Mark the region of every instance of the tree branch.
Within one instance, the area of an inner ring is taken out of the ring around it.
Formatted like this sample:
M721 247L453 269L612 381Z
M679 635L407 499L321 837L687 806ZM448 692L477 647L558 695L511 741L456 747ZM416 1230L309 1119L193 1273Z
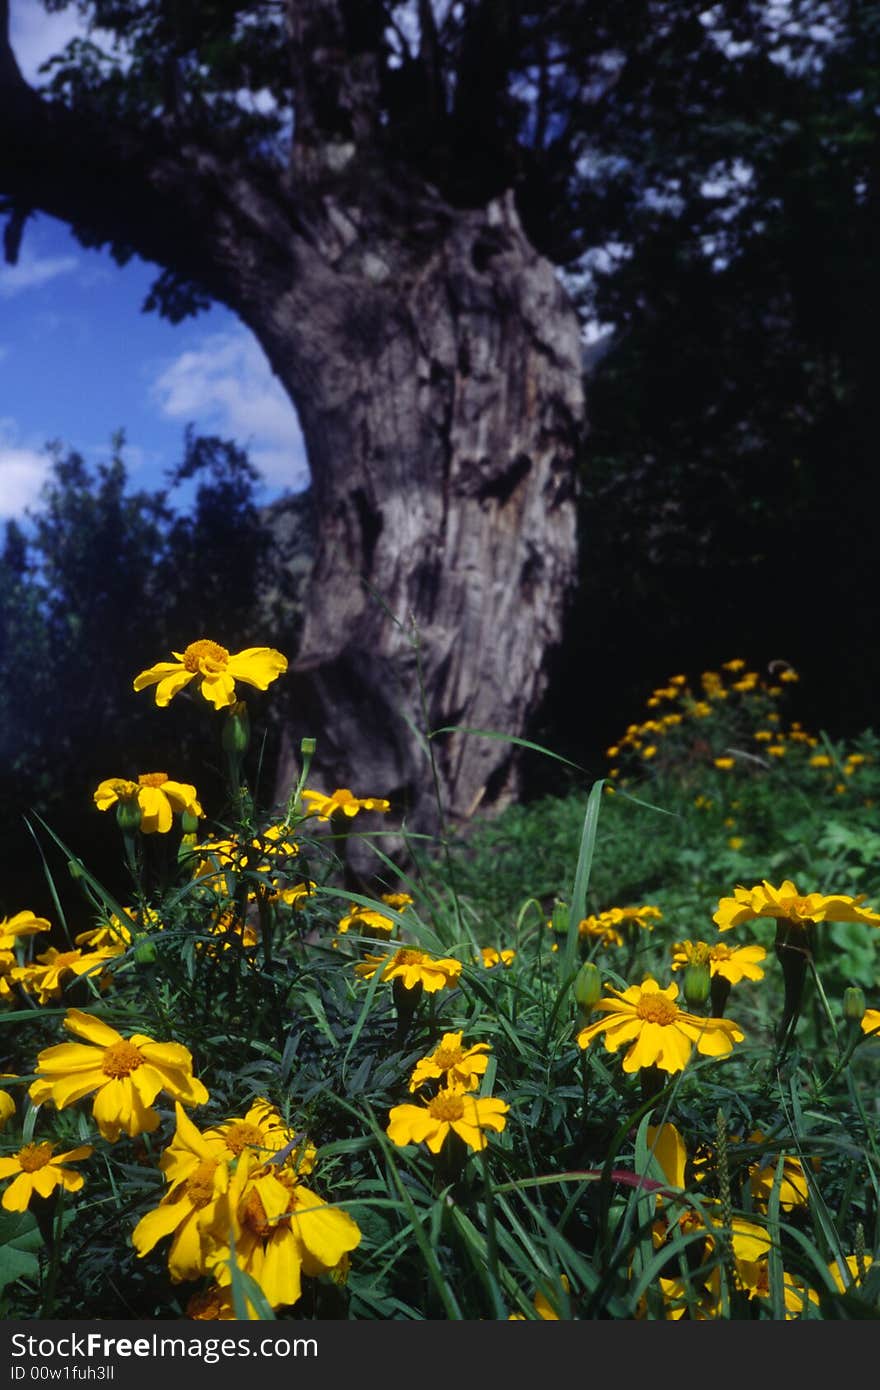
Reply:
M158 120L138 126L109 121L106 115L84 109L73 110L32 90L23 78L8 39L9 0L0 0L0 210L10 215L4 238L7 259L15 260L25 218L36 209L65 221L85 246L107 245L120 263L135 253L201 286L210 295L240 311L257 262L265 273L267 243L290 283L292 238L298 223L277 172L221 156L201 142L180 143Z

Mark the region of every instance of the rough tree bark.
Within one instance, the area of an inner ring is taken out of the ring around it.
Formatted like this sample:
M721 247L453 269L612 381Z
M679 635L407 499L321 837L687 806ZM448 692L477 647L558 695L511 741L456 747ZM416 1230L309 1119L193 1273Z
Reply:
M384 156L377 112L375 63L342 45L338 0L289 1L296 136L287 170L264 169L160 122L136 130L113 127L38 97L23 82L5 38L0 43L0 191L12 200L13 220L36 208L66 220L94 241L110 240L205 286L249 325L298 410L307 449L318 521L316 555L302 641L294 666L295 718L276 781L279 798L289 789L293 754L302 733L318 736L315 784L390 797L411 830L433 830L437 823L435 796L423 732L455 725L521 735L543 689L546 652L558 639L576 561L573 461L584 419L577 319L551 267L528 244L509 191L477 208L454 208L409 166ZM516 789L516 761L511 744L456 733L434 739L442 801L452 819L505 803ZM285 634L254 634L283 648Z

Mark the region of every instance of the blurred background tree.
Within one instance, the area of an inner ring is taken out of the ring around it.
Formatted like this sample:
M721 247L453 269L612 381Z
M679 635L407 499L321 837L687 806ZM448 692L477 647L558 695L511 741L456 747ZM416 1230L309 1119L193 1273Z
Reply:
M8 522L0 569L0 916L21 910L20 903L55 919L37 848L23 819L35 811L117 894L131 891L114 817L97 811L91 797L100 780L162 770L174 780L194 783L211 813L222 809L224 793L215 715L206 703L177 701L159 711L150 695L134 695L131 684L136 673L201 636L220 633L233 651L260 642L280 620L294 636L299 618L286 569L255 501L257 474L244 452L225 440L187 433L183 462L169 474L168 488L153 492L129 489L122 435L114 439L109 460L90 469L78 454L53 445L51 478L26 527ZM278 716L266 702L264 728L257 728L249 772L252 780L277 757ZM197 483L192 505L183 513L172 506L173 489L188 480ZM64 858L51 848L52 869L64 873ZM34 821L44 848L51 843Z
M637 712L650 688L669 674L741 655L756 664L784 657L803 673L802 714L839 735L872 725L880 667L873 543L878 507L876 352L880 6L872 0L730 0L712 5L681 0L627 0L346 6L329 2L352 54L379 64L381 79L371 98L382 113L379 162L323 172L319 195L351 200L366 181L381 195L387 159L418 174L452 211L480 208L509 190L529 243L556 267L589 330L584 363L590 429L578 455L580 562L561 646L545 662L550 687L527 733L600 773L603 748ZM291 84L275 8L216 4L184 21L177 6L85 5L100 24L134 40L135 63L125 72L79 42L52 65L56 100L136 127L153 101L166 128L201 140L209 126L220 147L269 161L286 149ZM186 518L165 527L179 558L159 575L149 531L166 523L144 506L129 545L153 602L208 617L247 597L251 573L229 590L222 529L205 524L197 544ZM56 687L57 647L51 648L40 562L13 530L6 546L5 631ZM198 283L170 270L159 277L152 305L174 318L199 307ZM240 88L273 93L273 109L244 111L229 93ZM475 240L474 271L502 275L493 242ZM527 794L559 776L544 760L530 760ZM28 205L10 201L9 245L19 236ZM339 90L339 70L328 64L325 116ZM108 555L86 547L93 586ZM350 324L352 350L362 351L360 319ZM56 617L51 642L68 633L70 619ZM344 498L347 517L359 506L354 484ZM191 273L197 264L184 237L180 253ZM123 239L112 243L120 259L132 251ZM290 16L322 9L289 3ZM102 239L83 221L80 235ZM29 663L14 660L14 681ZM261 563L276 552L266 540Z

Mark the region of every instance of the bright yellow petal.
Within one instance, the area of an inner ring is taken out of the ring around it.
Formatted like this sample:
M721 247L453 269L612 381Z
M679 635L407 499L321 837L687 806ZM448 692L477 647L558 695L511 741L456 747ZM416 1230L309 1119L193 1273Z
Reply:
M267 647L252 647L230 656L227 668L233 677L262 690L266 690L269 684L288 669L288 659L277 650Z
M335 1267L345 1254L357 1247L361 1239L361 1231L355 1222L345 1211L328 1205L307 1189L298 1186L294 1191L296 1202L295 1209L291 1217L291 1227L311 1257L326 1270Z
M662 1034L665 1030L658 1024L644 1020L638 1036L634 1041L621 1064L625 1073L632 1073L643 1067L656 1064L663 1048Z
M102 1067L104 1056L104 1048L73 1043L60 1043L40 1052L37 1061L37 1070L44 1076L51 1079L54 1075L66 1075L72 1073L91 1071Z
M63 1020L65 1028L77 1035L102 1048L111 1046L123 1040L120 1034L101 1019L77 1009L70 1009ZM50 1054L55 1049L49 1049Z
M649 1126L647 1130L647 1142L663 1172L668 1186L684 1189L685 1185L685 1169L687 1157L685 1145L680 1133L672 1123L666 1123L658 1127Z
M32 1180L33 1175L21 1173L4 1192L1 1205L6 1211L19 1212L27 1210L31 1198L34 1192L34 1188Z
M435 1129L438 1123L425 1107L405 1104L391 1108L389 1119L389 1123L386 1131L392 1142L401 1147L411 1143L424 1142Z
M139 1257L145 1256L162 1239L176 1230L192 1207L190 1203L179 1201L161 1203L157 1208L145 1214L137 1224L132 1234L131 1239Z
M167 833L172 827L172 812L171 807L163 788L146 786L140 788L138 794L138 803L142 812L141 830L145 833Z

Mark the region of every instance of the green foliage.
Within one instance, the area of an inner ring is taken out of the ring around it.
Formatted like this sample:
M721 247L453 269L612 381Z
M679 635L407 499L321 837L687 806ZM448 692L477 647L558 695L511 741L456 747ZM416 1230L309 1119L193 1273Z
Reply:
M170 1195L169 1145L184 1142L166 1091L156 1096L156 1130L103 1136L89 1093L68 1105L29 1106L24 1091L74 1006L118 1030L186 1047L209 1099L187 1110L199 1133L245 1116L260 1099L274 1106L286 1140L270 1162L254 1159L266 1192L293 1151L304 1169L286 1173L287 1191L355 1221L360 1237L345 1259L306 1259L299 1298L279 1300L252 1244L287 1230L287 1214L265 1223L253 1195L238 1209L229 1311L276 1319L739 1318L877 1318L880 1157L874 1090L880 1077L878 1047L843 1010L844 989L861 983L871 1008L877 1000L877 925L818 921L803 994L789 1036L779 1034L784 988L771 919L753 918L723 940L766 947L762 979L737 981L722 1010L743 1035L727 1056L693 1052L683 1069L665 1073L645 1064L630 1074L598 1039L579 1048L578 1033L607 1015L572 990L571 957L597 965L604 997L652 976L665 988L676 942L716 939L712 913L737 885L794 878L801 892L880 894L870 814L879 777L872 734L818 756L819 739L792 740L784 758L718 769L710 756L695 765L683 727L673 722L663 764L649 781L640 773L510 811L447 848L415 841L405 874L384 855L377 810L320 821L301 782L281 816L268 812L229 757L223 797L198 832L138 835L126 847L131 882L121 901L85 863L56 882L57 909L79 894L91 925L115 932L115 955L96 957L97 974L62 980L48 1004L35 1004L41 942L20 938L1 1011L18 1114L5 1125L4 1156L32 1141L94 1146L81 1191L66 1193L59 1223L51 1203L31 1197L32 1216L0 1229L8 1317L184 1318L197 1315L190 1298L213 1297L210 1252L230 1228L221 1185L195 1244L203 1265L175 1280L172 1230L138 1255L130 1240L140 1221ZM459 1032L464 1050L483 1044L469 1095L508 1107L481 1150L449 1133L436 1152L393 1131L399 1107L426 1107L443 1092L437 1049ZM377 849L376 896L349 893L340 883L342 841L361 834ZM714 686L713 717L740 727L749 707L765 722L777 697L752 685L738 709ZM47 859L73 860L78 848L41 821L34 827ZM384 977L391 966L446 972L439 990ZM620 940L582 932L581 912L613 924ZM196 690L173 698L187 718L204 703ZM228 1153L230 1183L252 1163L237 1149ZM416 1063L437 1061L437 1079L413 1080ZM253 726L268 699L251 695ZM189 1186L175 1195L185 1215Z
M3 770L0 912L15 910L9 897L12 868L32 859L33 847L22 818L33 810L52 820L61 836L81 835L83 820L93 815L92 794L101 779L161 769L182 782L204 751L204 736L174 716L159 726L145 701L131 703L132 678L142 667L145 650L170 655L201 635L211 634L233 649L251 639L254 606L262 606L267 626L277 621L286 601L285 577L268 558L269 533L256 504L257 472L234 444L187 432L183 461L170 477L168 489L152 492L130 489L121 435L114 442L110 459L91 470L78 454L53 445L51 478L25 529L10 522L0 560L0 764ZM110 836L96 815L93 834L81 836L82 850L107 871ZM194 501L186 513L174 510L170 488L196 484ZM45 887L38 869L31 888L45 902ZM221 778L209 767L206 788ZM295 644L296 627L288 626L287 637Z

